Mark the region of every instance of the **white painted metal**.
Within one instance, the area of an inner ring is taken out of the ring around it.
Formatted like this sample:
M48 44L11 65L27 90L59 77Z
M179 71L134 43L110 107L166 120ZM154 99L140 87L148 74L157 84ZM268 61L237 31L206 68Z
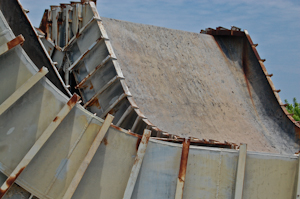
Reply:
M18 177L32 160L49 138L58 126L66 116L72 109L76 104L79 99L78 95L74 94L72 98L70 100L63 108L55 118L50 124L48 127L39 138L27 153L25 156L13 171L8 178L3 184L0 189L0 198L3 198L2 197Z
M63 199L70 199L73 195L83 176L85 172L93 158L95 154L103 139L109 128L114 117L112 115L108 114L96 137L89 150L84 160L81 164L75 175L64 196L63 195Z
M234 199L242 199L243 191L244 181L245 171L246 163L247 149L247 145L245 144L241 144L240 146L239 153L238 164L236 176L235 189Z
M43 68L27 81L19 88L7 99L0 105L0 115L1 115L22 96L31 88L42 78L48 73L48 69L44 67Z
M147 147L149 139L151 135L151 131L146 129L145 128L141 142L138 149L137 154L135 158L134 164L131 171L130 175L124 194L123 199L131 199L132 194L134 189L137 178L140 170L143 159L146 152Z

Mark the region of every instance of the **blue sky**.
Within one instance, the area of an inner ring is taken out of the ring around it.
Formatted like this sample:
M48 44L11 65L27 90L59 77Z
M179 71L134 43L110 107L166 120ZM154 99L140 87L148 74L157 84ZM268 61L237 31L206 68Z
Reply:
M203 0L199 1L193 0L129 0L125 1L117 0L98 0L97 5L98 11L101 16L139 23L148 24L193 32L197 32L208 27L214 28L218 26L229 28L233 25L243 29L247 29L254 43L259 43L257 49L261 57L266 60L265 65L269 73L274 73L272 79L276 88L281 90L280 95L282 100L287 99L291 102L294 96L300 101L300 38L299 34L300 30L300 0ZM50 5L57 5L60 3L68 3L68 1L62 0L53 0L49 1L43 0L20 0L23 6L31 11L28 15L30 19L35 26L39 25L44 9L48 9Z

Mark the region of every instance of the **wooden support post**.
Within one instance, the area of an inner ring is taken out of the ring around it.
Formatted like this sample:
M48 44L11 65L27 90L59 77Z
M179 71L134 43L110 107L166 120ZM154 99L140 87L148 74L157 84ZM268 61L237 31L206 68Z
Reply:
M0 105L0 115L1 115L13 104L21 97L31 88L43 77L48 73L48 69L46 67L42 67L37 73L28 80L20 87L8 98Z
M247 149L247 145L245 144L241 144L240 147L239 151L238 166L237 170L236 179L235 192L234 199L242 199L243 189L244 181L245 171L246 161Z
M1 199L22 172L26 167L39 151L49 138L62 121L72 109L80 98L78 95L74 94L70 100L68 102L61 110L55 118L46 129L43 133L34 144L14 170L11 174L3 184L0 189L0 199Z
M175 199L182 199L183 197L183 195L185 180L187 166L188 158L190 143L190 138L187 139L184 139L182 149L182 153L181 157L180 168L177 181L176 193L175 194Z
M69 186L63 197L63 199L70 199L73 195L81 180L85 172L93 158L96 152L108 130L114 117L112 115L108 114L98 133L91 146L88 152L83 161L78 169Z
M123 199L131 199L131 198L135 185L141 166L143 160L147 147L149 139L151 135L151 131L146 129L145 128L141 142L138 149L132 169L130 175L126 188L124 194Z

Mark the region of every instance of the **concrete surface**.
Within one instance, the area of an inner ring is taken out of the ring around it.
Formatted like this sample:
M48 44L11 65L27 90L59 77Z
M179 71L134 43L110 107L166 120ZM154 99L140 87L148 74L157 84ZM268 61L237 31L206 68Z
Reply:
M102 18L104 26L107 32L127 82L129 89L142 112L149 120L159 128L170 133L182 136L193 136L193 137L248 144L248 149L252 151L263 151L279 153L294 153L299 150L297 128L286 116L276 99L272 90L255 57L250 45L246 42L244 37L214 37L209 35L186 32L147 25L138 24L106 18Z

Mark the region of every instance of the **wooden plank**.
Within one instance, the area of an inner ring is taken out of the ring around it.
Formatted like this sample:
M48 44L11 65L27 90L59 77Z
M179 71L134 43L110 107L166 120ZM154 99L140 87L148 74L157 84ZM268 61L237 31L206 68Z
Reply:
M124 193L123 199L131 199L132 194L135 186L136 182L141 166L143 160L147 147L149 139L151 135L151 131L146 129L145 128L141 142L138 148L137 154L132 168L128 182Z
M43 77L48 73L48 69L46 67L42 67L37 73L28 80L21 86L8 98L0 105L0 115L1 115L12 105L21 97L31 88Z
M17 46L18 45L19 45L23 44L25 40L23 36L21 35L18 36L10 41L0 46L0 55L1 55Z
M78 169L69 186L63 197L63 199L70 199L73 195L83 176L85 172L93 158L97 150L101 143L109 128L114 117L112 115L108 114L96 137L91 146L86 156Z
M0 199L2 198L15 181L22 172L26 167L39 151L49 138L62 121L72 109L80 98L77 94L74 94L70 100L68 102L61 110L58 114L39 138L38 139L27 153L11 174L3 184L0 189Z
M182 149L182 153L181 157L180 168L177 181L176 193L175 194L175 199L182 199L183 197L183 195L185 180L187 166L188 158L190 143L190 138L187 139L184 139Z
M240 146L239 153L238 166L237 170L236 179L235 192L234 199L242 199L243 189L244 182L245 170L246 163L247 149L247 145L245 144L241 144Z

